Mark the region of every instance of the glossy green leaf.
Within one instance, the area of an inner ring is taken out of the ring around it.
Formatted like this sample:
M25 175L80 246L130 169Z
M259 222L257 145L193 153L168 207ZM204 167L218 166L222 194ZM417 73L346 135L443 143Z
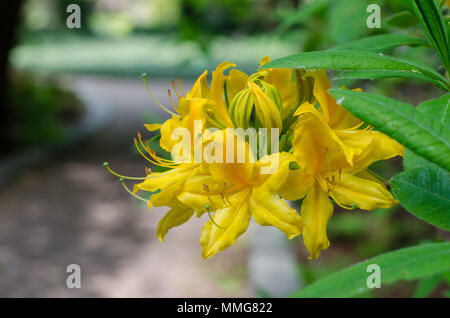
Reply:
M444 125L450 127L450 94L447 94L437 99L429 100L420 104L416 108L417 110L426 114L433 118L435 120L442 123ZM429 161L407 149L406 148L404 159L404 166L405 170L407 170L422 166L426 166L431 164Z
M419 155L449 171L450 171L450 129L432 117L415 109L411 105L403 103L387 97L370 94L344 89L333 88L328 91L338 100L338 102L356 116L371 125L395 139Z
M414 46L423 45L427 45L426 41L422 39L401 34L383 34L381 35L376 35L367 37L349 42L332 48L332 50L355 50L359 51L382 52L397 47L405 45Z
M437 243L425 244L413 247L406 248L380 255L332 274L308 286L294 295L296 297L350 297L369 292L370 290L367 286L367 281L368 277L372 272L367 272L369 264L375 264L379 266L381 271L381 286L393 283L402 280L412 280L429 276L447 271L450 267L450 242L444 243Z
M437 120L442 124L450 127L450 94L446 94L441 97L437 99L428 100L418 105L416 109L430 116Z
M433 165L428 166L424 166L405 171L393 177L391 181L392 189L394 195L406 209L420 219L438 227L450 231L450 177L448 172Z
M450 49L446 25L443 18L438 5L434 0L413 0L414 8L414 12L419 19L430 41L440 58L442 63L447 70L450 70Z
M379 53L359 51L335 50L330 51L320 51L300 53L275 60L263 66L263 68L286 68L309 69L325 69L348 70L383 70L398 71L402 72L404 77L412 73L419 73L430 79L431 82L440 81L449 90L450 84L446 81L448 80L430 67L420 62L410 60L400 59Z
M372 79L395 78L403 78L414 79L431 82L438 87L444 90L448 90L448 87L441 81L435 80L428 77L420 73L409 72L390 70L357 70L353 71L342 71L332 79L339 80L343 80L366 79Z

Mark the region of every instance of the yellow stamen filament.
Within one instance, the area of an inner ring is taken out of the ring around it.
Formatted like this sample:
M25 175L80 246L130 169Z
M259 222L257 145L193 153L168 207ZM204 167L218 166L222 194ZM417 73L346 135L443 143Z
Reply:
M230 206L229 205L229 204L226 199L224 193L221 192L220 194L223 202L226 207Z
M366 169L369 174L370 174L382 182L386 184L389 184L389 181L380 176L369 169Z
M203 184L204 191L206 192L209 203L210 201L211 207L213 204L213 202L210 197L209 192L209 188L207 184Z
M176 89L176 86L174 81L170 82L172 83L172 88L173 86L174 91L178 98L180 98L180 96Z
M206 211L212 223L216 226L221 229L225 229L224 228L217 224L213 218L211 214L210 207L209 205L206 205Z
M170 102L174 110L178 113L179 113L178 109L173 102L172 98L171 97L171 92L169 88L168 90L168 94Z
M147 79L147 75L145 73L141 75L143 77L146 90L150 96L157 105L168 113L174 116L180 117L179 115L171 111L164 106L156 100L156 99L151 92L149 88Z
M138 141L134 137L134 142L136 147L139 152L145 159L154 164L160 166L171 168L177 167L178 166L171 161L158 157L154 151L149 148L149 145L147 140L147 145L144 145L141 134L138 131L139 144ZM148 158L141 150L139 145L140 142L141 147L149 154L152 159Z
M179 75L178 78L178 83L180 88L181 94L184 98L185 95L184 92L183 92L181 84L181 79Z
M123 179L136 180L144 180L147 178L145 177L132 177L121 175L115 172L109 167L109 163L107 162L106 162L103 164L106 169L112 174L118 177Z
M134 193L127 187L123 178L120 178L120 181L125 190L131 195L137 199L142 201L148 203L149 200L146 199L139 196Z
M331 192L329 195L336 203L336 204L342 208L343 208L347 210L352 210L355 208L352 206L347 206L339 202Z

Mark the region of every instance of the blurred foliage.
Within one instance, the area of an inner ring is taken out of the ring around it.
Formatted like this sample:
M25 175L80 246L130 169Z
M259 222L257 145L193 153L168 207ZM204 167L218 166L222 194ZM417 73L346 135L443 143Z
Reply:
M261 58L266 55L276 58L297 52L295 46L272 37L260 36L233 39L217 37L210 44L211 57L204 56L195 44L187 42L179 43L175 38L157 34L147 35L137 34L121 39L96 38L84 36L72 35L67 36L56 33L47 33L35 38L27 38L24 42L13 49L11 56L12 63L16 68L52 72L89 73L138 76L144 72L148 73L152 77L163 77L167 78L179 76L186 77L193 77L202 73L205 68L212 70L218 64L225 60L231 61L237 64L239 68L247 72L254 72Z
M82 109L79 102L71 92L65 90L59 86L55 80L47 78L39 78L27 73L15 73L12 79L11 88L9 96L11 110L13 118L12 131L14 143L19 148L54 144L62 140L65 134L65 127L69 126L78 120L82 113Z

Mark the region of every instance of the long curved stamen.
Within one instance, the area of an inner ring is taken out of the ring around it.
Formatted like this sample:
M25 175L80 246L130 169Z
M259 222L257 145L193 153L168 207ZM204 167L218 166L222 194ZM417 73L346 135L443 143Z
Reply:
M172 98L171 97L171 92L169 88L168 90L168 94L170 102L174 110L178 113L179 113L179 112L177 108L173 102Z
M149 148L149 144L147 140L147 145L144 145L140 132L138 132L139 143L150 156L152 159L148 158L147 156L143 154L135 137L135 139L134 139L136 147L140 154L146 159L150 162L156 165L162 166L170 168L171 168L178 166L172 163L172 162L165 159L163 159L167 162L164 162L162 158L159 158L154 151Z
M174 91L178 98L180 98L180 96L176 89L176 86L174 81L170 82L172 83L172 88L173 86Z
M355 208L352 206L347 206L339 202L332 193L327 194L334 200L336 204L342 208L343 208L347 210L352 210Z
M158 163L148 158L141 150L139 146L139 144L136 138L134 138L134 142L135 146L138 151L145 159L153 164L158 165L159 165Z
M109 167L109 163L108 162L104 162L103 166L112 174L118 177L123 179L134 180L144 180L147 178L145 177L130 177L122 175L119 174L115 172Z
M181 84L181 79L179 75L178 78L178 83L180 88L181 94L184 98L185 95L184 92L183 92Z
M147 74L145 73L143 73L142 76L144 80L145 87L148 93L156 104L171 115L179 117L179 115L171 111L164 106L156 100L156 99L151 92L149 88L147 78Z
M368 173L375 177L377 179L386 184L389 184L389 181L380 176L374 172L367 168L368 169L366 169Z
M209 192L209 188L207 184L205 184L207 183L203 184L204 191L208 194L207 195L208 200L212 206L213 204L213 203L210 197Z
M139 196L134 193L127 187L123 178L121 178L119 179L122 185L127 192L131 195L137 199L138 199L144 202L148 203L149 200L146 199Z
M224 228L217 224L213 218L211 214L210 207L209 205L206 205L206 211L212 223L216 226L221 229L225 229Z

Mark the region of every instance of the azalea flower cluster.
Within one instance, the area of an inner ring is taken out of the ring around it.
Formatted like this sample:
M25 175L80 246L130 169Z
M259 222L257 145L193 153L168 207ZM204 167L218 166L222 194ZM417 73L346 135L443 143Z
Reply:
M210 85L207 80L207 70L198 78L190 91L184 94L181 87L177 104L172 103L173 111L161 105L173 116L162 124L145 125L149 131L160 131L160 147L173 154L178 141L172 137L176 128L183 128L191 132L191 149L195 149L195 139L198 134L194 126L200 120L201 143L206 146L214 142L217 156L217 147L221 148L220 157L229 155L224 136L227 128L252 128L279 129L276 149L258 144L257 149L245 138L233 135L235 148L242 147L247 150L245 161L229 160L208 162L195 160L170 160L159 157L140 136L135 142L138 149L146 159L153 164L167 168L164 172L149 172L140 183L135 184L132 194L138 196L140 190L152 193L148 204L149 208L163 206L171 208L157 226L157 237L162 241L169 230L188 221L195 213L198 218L206 213L210 217L203 227L201 237L202 255L206 259L234 244L247 229L252 217L259 225L276 227L291 239L301 235L311 258L315 258L330 245L326 232L327 224L333 212L333 202L342 208L350 210L357 208L367 210L392 207L398 203L389 192L384 180L367 169L373 162L403 155L404 147L394 140L366 125L343 108L327 91L331 87L324 70L262 69L250 76L234 68L234 64L225 61L213 71ZM302 200L300 211L295 210L286 201ZM269 62L267 57L261 60L260 67ZM262 151L263 156L258 158L253 155ZM275 167L267 173L267 167Z

